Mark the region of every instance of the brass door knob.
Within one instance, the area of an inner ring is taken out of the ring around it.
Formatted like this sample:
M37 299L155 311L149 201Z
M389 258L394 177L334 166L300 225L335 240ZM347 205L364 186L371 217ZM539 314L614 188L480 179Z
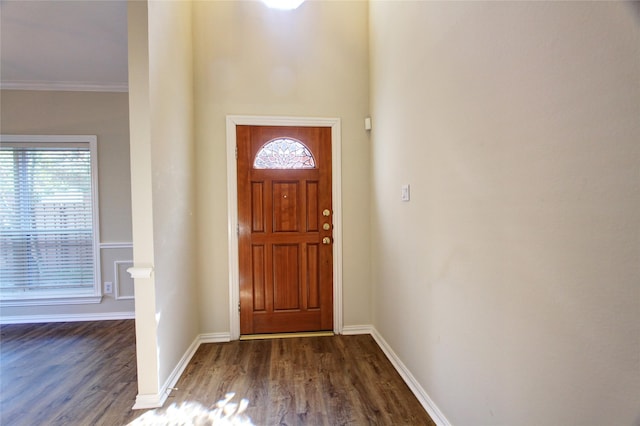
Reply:
M322 213L323 215L323 216L327 217L331 215L331 211L328 209L324 209Z
M330 230L331 226L329 223L324 223L322 227L323 227L323 230Z
M324 237L322 241L323 244L327 245L331 243L331 238L327 237Z

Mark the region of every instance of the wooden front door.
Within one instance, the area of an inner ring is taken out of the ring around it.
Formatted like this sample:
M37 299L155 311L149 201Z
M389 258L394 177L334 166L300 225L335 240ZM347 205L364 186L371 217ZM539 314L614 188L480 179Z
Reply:
M332 170L331 157L331 128L321 127L236 126L237 144L239 248L240 320L240 333L248 334L333 330L333 269L331 185Z

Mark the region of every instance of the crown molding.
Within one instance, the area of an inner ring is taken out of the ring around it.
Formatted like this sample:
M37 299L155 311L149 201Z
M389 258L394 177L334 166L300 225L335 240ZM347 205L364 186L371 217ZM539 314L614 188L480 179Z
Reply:
M19 90L54 91L73 91L96 92L128 92L128 83L109 83L99 84L84 82L43 81L2 81L0 84L0 89L5 90Z

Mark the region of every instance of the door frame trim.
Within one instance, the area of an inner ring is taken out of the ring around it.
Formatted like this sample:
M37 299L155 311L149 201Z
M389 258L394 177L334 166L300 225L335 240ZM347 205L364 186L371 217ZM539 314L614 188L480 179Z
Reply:
M341 335L343 324L342 273L342 242L341 143L341 118L268 116L226 115L227 186L228 226L229 294L230 334L231 340L240 339L239 286L238 229L237 167L236 150L236 126L241 125L264 126L327 127L331 127L332 149L332 197L333 219L333 325L334 333Z

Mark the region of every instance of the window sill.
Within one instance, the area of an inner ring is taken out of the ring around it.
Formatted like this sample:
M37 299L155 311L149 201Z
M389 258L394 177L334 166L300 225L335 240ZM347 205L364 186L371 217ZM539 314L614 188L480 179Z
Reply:
M33 306L60 305L92 304L101 304L102 296L98 295L99 296L62 296L50 297L13 299L9 298L0 300L0 307L10 307Z

